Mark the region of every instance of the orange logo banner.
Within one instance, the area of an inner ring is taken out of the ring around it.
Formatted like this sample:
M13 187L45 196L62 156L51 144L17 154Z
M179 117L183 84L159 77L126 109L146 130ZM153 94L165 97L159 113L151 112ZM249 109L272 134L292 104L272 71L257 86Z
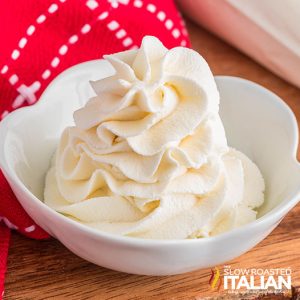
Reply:
M219 291L221 287L222 283L222 277L221 277L219 268L215 267L213 271L213 269L211 269L211 276L209 280L209 285L210 285L212 290L216 288L216 286L218 291Z

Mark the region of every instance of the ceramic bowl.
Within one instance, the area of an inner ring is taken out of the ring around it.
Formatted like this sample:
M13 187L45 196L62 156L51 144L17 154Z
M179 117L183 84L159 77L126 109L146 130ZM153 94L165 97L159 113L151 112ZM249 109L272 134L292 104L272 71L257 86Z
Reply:
M221 97L220 113L224 124L229 144L247 154L259 167L265 179L266 185L266 203L260 208L257 220L244 226L214 237L189 240L148 240L114 235L92 229L59 214L43 204L44 178L61 133L66 126L73 124L72 111L82 106L93 93L87 81L103 78L113 73L112 69L104 60L96 60L75 66L65 71L54 80L45 91L36 105L19 109L6 117L0 124L0 165L18 200L34 221L78 256L98 265L123 272L148 275L166 275L182 273L221 264L238 256L252 248L269 234L298 202L300 189L300 166L296 159L296 151L298 144L298 132L297 123L292 112L282 100L266 89L252 82L240 78L224 76L216 78Z

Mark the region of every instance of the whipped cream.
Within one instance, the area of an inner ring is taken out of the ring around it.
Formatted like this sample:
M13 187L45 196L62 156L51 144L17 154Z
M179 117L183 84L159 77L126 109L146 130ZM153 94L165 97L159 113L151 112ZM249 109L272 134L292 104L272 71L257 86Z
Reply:
M115 68L115 75L91 83L96 95L85 106L74 113L75 126L66 128L61 137L53 163L46 177L45 194L45 203L57 211L93 228L117 234L144 238L167 239L182 239L212 236L242 225L256 219L256 209L264 202L264 181L258 167L241 152L228 147L224 129L219 116L219 95L213 76L207 63L198 53L190 49L179 47L167 50L156 37L147 36L143 40L140 49L127 51L103 57Z

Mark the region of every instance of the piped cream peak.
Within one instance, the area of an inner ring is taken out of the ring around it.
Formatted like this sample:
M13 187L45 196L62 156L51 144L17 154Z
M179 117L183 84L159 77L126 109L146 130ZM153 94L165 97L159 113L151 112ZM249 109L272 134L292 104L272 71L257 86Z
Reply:
M178 47L168 50L156 37L146 36L143 40L140 49L127 51L105 56L106 60L114 67L115 73L111 76L91 83L95 93L85 106L74 113L75 126L66 128L61 137L54 162L46 177L45 203L59 212L72 217L88 226L113 233L138 237L164 239L181 239L215 235L254 220L256 216L255 208L259 207L263 202L264 181L257 167L243 154L228 147L224 129L219 114L219 94L213 76L207 63L198 53L188 48Z

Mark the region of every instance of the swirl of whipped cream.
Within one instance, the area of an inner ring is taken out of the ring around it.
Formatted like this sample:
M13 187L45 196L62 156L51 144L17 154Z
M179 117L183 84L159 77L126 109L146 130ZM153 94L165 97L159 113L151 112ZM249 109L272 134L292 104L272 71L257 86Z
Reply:
M157 38L148 36L143 39L141 48L105 56L115 70L115 75L91 83L96 95L85 106L74 113L75 126L66 128L61 137L54 161L46 177L45 196L45 203L59 212L97 229L123 235L147 238L167 239L204 237L217 234L251 221L256 218L255 209L263 203L264 181L257 167L243 154L228 147L224 129L218 113L219 109L219 94L211 71L205 60L196 52L190 49L179 47L167 50Z

